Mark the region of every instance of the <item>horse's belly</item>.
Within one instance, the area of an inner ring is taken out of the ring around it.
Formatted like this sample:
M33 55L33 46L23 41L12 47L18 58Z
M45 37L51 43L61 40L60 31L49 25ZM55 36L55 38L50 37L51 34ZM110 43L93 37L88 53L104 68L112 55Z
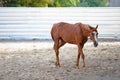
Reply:
M69 36L63 36L63 38L62 38L66 43L77 44L77 42L75 36L71 36L73 35Z

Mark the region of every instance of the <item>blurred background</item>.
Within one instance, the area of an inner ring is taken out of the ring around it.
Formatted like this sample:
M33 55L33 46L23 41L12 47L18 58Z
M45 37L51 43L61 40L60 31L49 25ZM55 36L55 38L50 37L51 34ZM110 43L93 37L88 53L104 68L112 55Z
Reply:
M120 6L120 1L118 0L0 0L0 6L3 7L110 7L108 6L115 7Z
M119 7L120 5L120 1L118 0L0 0L0 6L3 7Z
M99 38L103 38L120 40L120 0L0 0L0 40L51 40L50 31L53 24L59 22L65 22L74 23L72 24L79 22L85 23L94 26L99 25L99 30L98 28L99 34Z

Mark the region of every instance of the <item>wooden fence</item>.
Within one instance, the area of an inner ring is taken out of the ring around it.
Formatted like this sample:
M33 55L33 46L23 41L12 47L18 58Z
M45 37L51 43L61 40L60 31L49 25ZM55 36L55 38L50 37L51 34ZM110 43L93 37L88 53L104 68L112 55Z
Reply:
M30 40L39 39L43 40L47 39L51 39L50 32L51 28L53 23L61 22L62 21L72 23L80 22L92 25L93 26L99 25L99 37L104 38L115 38L119 39L120 37L120 7L106 7L98 8L100 7L82 8L75 7L67 8L31 8L21 7L23 8L5 7L0 7L0 40Z

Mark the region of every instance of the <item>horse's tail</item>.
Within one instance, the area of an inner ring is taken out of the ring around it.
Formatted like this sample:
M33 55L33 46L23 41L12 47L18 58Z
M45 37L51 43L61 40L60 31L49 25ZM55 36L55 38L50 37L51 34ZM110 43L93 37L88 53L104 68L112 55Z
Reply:
M54 26L53 24L51 31L51 35L53 42L54 40ZM55 49L55 47L53 46L54 51Z
M53 42L54 40L53 33L53 29L54 25L51 30L51 35Z
M52 32L51 35L52 39L54 42L54 38Z

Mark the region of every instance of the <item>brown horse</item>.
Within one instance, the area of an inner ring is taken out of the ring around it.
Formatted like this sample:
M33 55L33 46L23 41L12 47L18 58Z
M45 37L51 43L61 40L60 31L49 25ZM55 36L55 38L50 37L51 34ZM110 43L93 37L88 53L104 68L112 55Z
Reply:
M93 42L95 47L97 47L98 43L97 40L98 32L97 30L98 26L97 24L96 28L92 27L89 25L80 23L72 24L67 23L63 22L61 22L59 23L53 24L53 26L51 30L51 35L54 42L54 48L56 55L56 66L60 67L59 58L59 48L65 44L66 43L76 44L78 47L78 54L77 58L76 67L80 68L79 67L79 61L80 55L82 56L83 66L84 67L85 67L85 63L84 59L85 57L83 53L82 49L84 46L84 45L88 39L89 36L90 38Z

